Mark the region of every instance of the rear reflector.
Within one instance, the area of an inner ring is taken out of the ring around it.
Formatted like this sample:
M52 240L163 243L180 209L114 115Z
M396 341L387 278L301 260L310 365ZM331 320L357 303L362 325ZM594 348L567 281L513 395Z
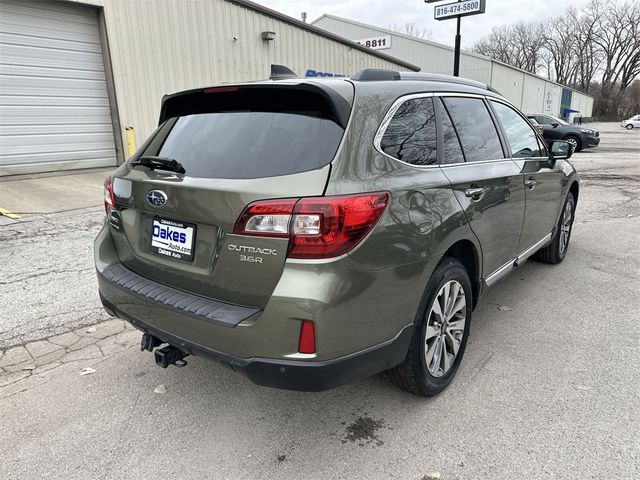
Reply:
M104 181L104 203L105 213L109 213L110 208L114 208L115 204L115 199L114 197L112 181L110 176L107 176Z
M371 231L383 213L390 197L388 191L364 194L261 201L249 205L240 216L234 228L234 234L272 237L289 238L288 258L319 259L335 257L349 252Z
M312 354L316 353L315 326L313 322L304 320L301 324L298 351L299 353L308 354Z

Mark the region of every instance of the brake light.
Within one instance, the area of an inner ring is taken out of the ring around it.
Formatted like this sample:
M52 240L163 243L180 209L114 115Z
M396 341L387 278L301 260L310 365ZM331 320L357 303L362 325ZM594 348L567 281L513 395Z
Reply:
M115 208L115 199L113 191L112 178L109 176L104 179L104 206L106 214L110 214L109 213L110 208Z
M382 215L390 197L389 192L378 192L359 195L316 197L255 202L247 207L238 219L233 233L246 235L289 238L288 258L315 259L335 257L346 253L354 248L371 230Z
M315 326L313 322L307 320L303 320L301 324L300 331L298 351L299 353L308 354L312 354L316 353Z
M203 90L203 93L208 94L223 93L227 93L238 92L240 88L231 86L226 86L228 87L215 87L207 88Z

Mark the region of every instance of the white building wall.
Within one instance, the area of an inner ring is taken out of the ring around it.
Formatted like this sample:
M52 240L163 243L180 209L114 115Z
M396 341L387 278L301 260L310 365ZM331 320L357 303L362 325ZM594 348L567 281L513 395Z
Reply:
M523 86L521 110L526 113L542 113L544 106L544 101L545 83L544 79L528 74L524 74L524 81Z
M461 52L460 65L460 76L468 78L488 84L491 84L492 66L492 62L484 58L474 55L469 55ZM446 74L451 74L453 66ZM452 59L453 57L453 50L449 54Z
M559 86L550 82L545 82L545 93L542 113L559 116L560 112L561 99L562 93L562 87Z
M529 113L547 113L560 116L561 86L547 80L502 63L493 61L487 57L462 51L460 61L460 76L487 83L497 90L521 109ZM417 65L425 72L444 74L453 74L453 47L430 41L412 37L385 29L329 15L324 15L313 22L314 25L346 38L355 40L383 35L391 35L391 47L382 51L396 57ZM590 115L592 110L592 99L584 109L584 116ZM549 92L551 103L547 105L547 92ZM574 91L573 95L579 93Z
M520 108L522 101L524 77L524 73L501 64L494 62L492 74L491 86L501 93L506 98L513 103L516 107Z
M271 64L284 64L302 76L307 69L349 75L365 67L409 70L404 62L387 60L341 42L226 0L68 0L103 6L121 127L134 127L138 145L156 128L161 98L166 93L224 82L264 79L268 77ZM276 33L275 41L261 40L261 31L272 31Z

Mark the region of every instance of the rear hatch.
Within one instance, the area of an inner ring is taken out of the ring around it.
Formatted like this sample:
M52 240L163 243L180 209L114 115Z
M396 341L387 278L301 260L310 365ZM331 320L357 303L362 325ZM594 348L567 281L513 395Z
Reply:
M326 85L307 83L267 83L220 87L186 92L164 98L159 128L130 160L113 174L111 186L112 196L109 217L115 245L120 261L132 271L162 284L195 294L236 304L261 308L266 304L283 271L289 239L276 237L234 235L234 227L245 208L253 201L323 195L329 174L330 164L338 149L349 117L354 86L344 81L331 88ZM150 157L176 160L184 169L184 173L146 164L131 165Z

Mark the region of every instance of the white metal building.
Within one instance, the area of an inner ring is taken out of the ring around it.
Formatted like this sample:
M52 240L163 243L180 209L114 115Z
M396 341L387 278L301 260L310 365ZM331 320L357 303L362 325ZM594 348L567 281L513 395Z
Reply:
M133 127L139 144L156 128L161 97L166 93L223 82L263 79L268 77L270 64L284 64L300 74L310 71L348 75L363 67L418 70L413 64L390 57L383 52L373 51L331 33L245 0L0 0L0 175L117 165L125 159L125 127Z
M575 114L567 110L575 110L585 117L591 117L593 105L593 98L577 91L481 55L462 51L460 61L460 76L476 80L491 85L525 113L545 113L557 116L567 116L571 119ZM325 14L311 24L333 33L360 43L371 48L417 65L425 72L451 75L453 70L454 48L449 46L331 15Z

